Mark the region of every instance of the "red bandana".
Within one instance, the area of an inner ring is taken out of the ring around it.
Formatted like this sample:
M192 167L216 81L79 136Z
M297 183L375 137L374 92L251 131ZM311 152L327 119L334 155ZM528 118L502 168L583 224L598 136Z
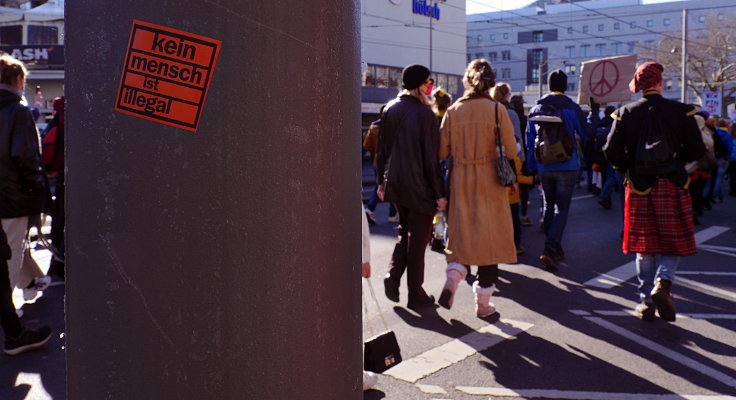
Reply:
M647 62L638 67L634 76L629 85L629 88L631 92L635 93L639 91L649 89L655 86L662 81L662 74L664 70L663 66L656 62Z

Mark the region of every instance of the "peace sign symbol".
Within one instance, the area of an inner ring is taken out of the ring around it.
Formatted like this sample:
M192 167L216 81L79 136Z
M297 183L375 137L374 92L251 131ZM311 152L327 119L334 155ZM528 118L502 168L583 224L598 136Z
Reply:
M597 97L602 97L612 92L618 83L620 78L619 71L615 63L605 60L598 63L592 70L589 80L589 87L592 94Z

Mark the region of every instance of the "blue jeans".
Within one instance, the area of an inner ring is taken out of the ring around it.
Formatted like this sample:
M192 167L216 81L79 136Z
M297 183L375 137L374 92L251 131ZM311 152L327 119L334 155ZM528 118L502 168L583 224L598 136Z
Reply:
M649 254L637 253L636 258L636 262L639 285L638 289L640 300L650 302L651 300L651 291L653 290L655 281L660 278L674 283L675 273L681 257L669 254ZM657 263L657 257L659 257L659 263Z
M545 247L551 250L557 250L561 249L561 242L563 233L567 222L571 200L577 177L577 171L540 171L539 175L544 195L543 229L546 235Z

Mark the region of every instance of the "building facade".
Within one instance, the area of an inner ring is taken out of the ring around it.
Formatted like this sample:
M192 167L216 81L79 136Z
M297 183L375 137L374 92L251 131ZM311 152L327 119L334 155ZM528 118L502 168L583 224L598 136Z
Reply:
M463 92L461 77L466 64L465 60L466 30L465 0L446 0L442 1L422 0L361 0L361 10L362 108L365 126L367 120L374 119L381 106L396 96L401 84L401 73L404 66L411 64L421 64L430 68L436 86L441 86L456 98Z
M736 3L732 0L690 0L656 4L641 4L641 0L591 0L539 6L537 2L529 7L516 10L469 15L466 59L487 58L496 70L498 80L509 82L515 92L524 92L527 103L532 103L538 98L540 78L545 93L547 73L559 68L568 74L568 94L576 100L579 87L580 64L585 61L617 55L638 54L640 61L655 58L664 51L660 45L665 38L677 39L682 29L683 9L687 9L688 42L697 45L696 36L706 30L709 22L722 20L736 15ZM681 92L679 63L676 68L665 65L664 97L679 99ZM688 102L696 102L694 94L689 89ZM675 46L670 51L679 51Z

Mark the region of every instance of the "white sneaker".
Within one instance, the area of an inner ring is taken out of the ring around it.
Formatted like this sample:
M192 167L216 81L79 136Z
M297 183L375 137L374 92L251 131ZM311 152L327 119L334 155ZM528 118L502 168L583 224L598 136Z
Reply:
M378 381L378 377L375 373L363 370L363 391L368 390L372 388L376 385Z

